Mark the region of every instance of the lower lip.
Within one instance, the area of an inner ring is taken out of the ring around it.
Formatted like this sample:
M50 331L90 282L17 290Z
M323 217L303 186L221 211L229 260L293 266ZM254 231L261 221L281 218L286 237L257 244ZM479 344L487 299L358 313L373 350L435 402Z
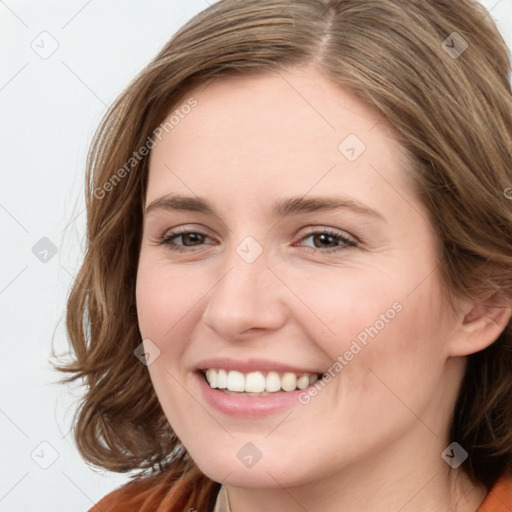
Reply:
M217 389L211 388L206 381L203 372L196 372L196 376L198 380L202 395L208 404L217 410L225 414L232 416L252 418L259 417L272 414L294 406L300 405L299 399L299 395L308 389L298 390L290 392L277 392L264 396L243 396L231 395Z

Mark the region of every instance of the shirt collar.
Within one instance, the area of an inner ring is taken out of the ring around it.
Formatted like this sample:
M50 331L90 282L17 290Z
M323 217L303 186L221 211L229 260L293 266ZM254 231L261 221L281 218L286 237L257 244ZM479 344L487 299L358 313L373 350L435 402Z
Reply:
M227 488L222 485L217 496L216 502L214 507L213 512L231 512L230 506L228 501Z

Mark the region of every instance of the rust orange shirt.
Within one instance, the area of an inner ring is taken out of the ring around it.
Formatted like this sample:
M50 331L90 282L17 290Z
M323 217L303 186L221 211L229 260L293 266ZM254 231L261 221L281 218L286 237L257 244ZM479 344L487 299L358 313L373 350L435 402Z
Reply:
M481 505L476 512L512 512L512 476L508 475L504 475L498 480L489 492L483 503Z

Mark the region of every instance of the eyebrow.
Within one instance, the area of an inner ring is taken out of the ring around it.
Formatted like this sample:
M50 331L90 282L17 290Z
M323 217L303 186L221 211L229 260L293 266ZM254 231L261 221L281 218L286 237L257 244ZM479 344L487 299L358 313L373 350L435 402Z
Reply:
M292 197L281 200L274 204L271 211L274 216L281 218L299 214L305 214L324 210L347 209L363 215L370 216L386 222L385 217L377 211L351 198L340 196L318 196L309 198L301 197ZM184 211L191 211L209 215L219 216L210 202L203 198L173 194L168 194L153 201L145 210L145 215L155 210Z

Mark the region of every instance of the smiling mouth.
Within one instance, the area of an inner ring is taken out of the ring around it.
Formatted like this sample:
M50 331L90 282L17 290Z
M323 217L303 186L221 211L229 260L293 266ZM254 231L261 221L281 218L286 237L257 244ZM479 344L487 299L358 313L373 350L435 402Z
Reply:
M292 392L304 389L318 380L324 374L305 373L283 372L270 371L266 372L255 371L245 373L233 370L219 369L210 368L205 371L200 370L204 377L210 388L219 390L227 394L249 396L266 396L274 393L283 392Z

